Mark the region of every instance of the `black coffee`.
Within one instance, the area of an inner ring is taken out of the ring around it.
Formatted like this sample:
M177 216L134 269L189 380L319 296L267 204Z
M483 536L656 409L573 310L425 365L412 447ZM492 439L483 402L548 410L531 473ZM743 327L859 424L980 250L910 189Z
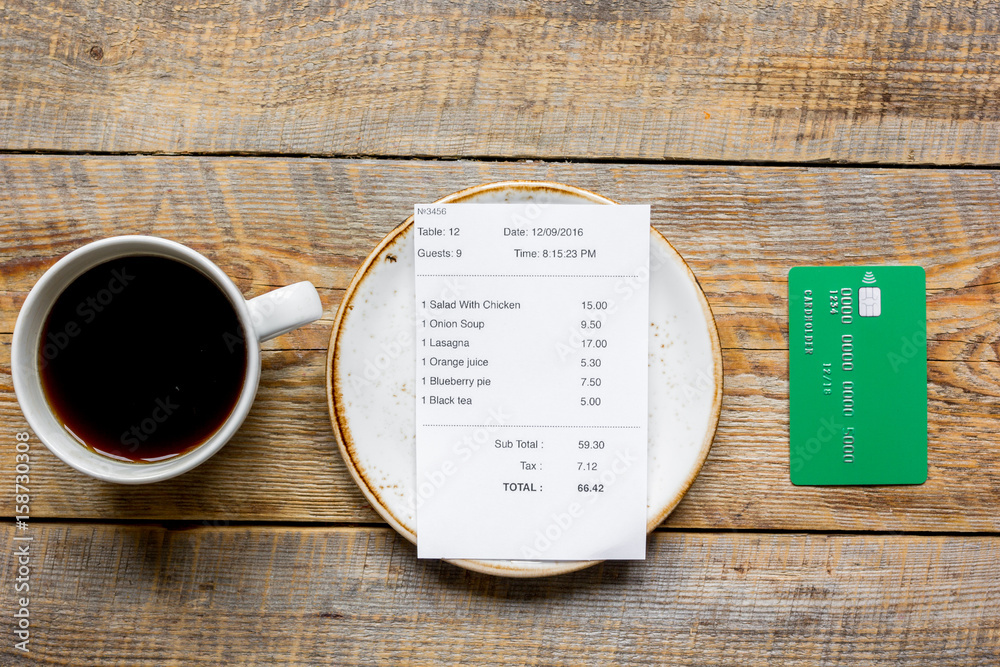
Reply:
M210 279L190 266L171 259L151 256L134 256L108 261L87 271L66 288L53 305L43 329L39 355L43 387L54 413L77 440L97 452L118 459L149 462L175 457L203 443L225 422L237 402L245 377L247 361L246 340L233 305Z

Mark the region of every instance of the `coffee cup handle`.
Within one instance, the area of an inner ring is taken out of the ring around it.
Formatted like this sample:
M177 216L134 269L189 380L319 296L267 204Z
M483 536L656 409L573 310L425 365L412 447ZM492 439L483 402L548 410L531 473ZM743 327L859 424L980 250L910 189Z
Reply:
M247 301L253 325L258 341L263 342L319 319L323 313L323 308L318 294L314 286L307 280L271 291Z

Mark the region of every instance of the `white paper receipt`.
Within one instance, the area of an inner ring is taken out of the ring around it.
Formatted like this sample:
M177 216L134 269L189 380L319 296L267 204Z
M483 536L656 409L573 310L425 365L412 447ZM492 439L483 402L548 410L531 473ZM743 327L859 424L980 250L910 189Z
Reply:
M645 558L647 493L649 206L529 204L436 204L415 206L417 530L419 558L566 560Z

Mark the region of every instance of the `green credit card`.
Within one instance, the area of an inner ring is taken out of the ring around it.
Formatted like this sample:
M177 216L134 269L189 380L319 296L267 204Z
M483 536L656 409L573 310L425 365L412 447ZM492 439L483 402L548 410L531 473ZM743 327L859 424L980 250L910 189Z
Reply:
M922 484L927 478L927 380L925 271L919 266L795 267L789 273L790 472L793 485Z

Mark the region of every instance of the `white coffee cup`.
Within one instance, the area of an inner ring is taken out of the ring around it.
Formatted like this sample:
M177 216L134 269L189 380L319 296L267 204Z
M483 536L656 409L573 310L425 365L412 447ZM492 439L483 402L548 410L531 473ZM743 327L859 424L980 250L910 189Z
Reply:
M198 252L176 242L160 238L136 235L112 237L91 243L70 253L55 263L38 281L27 296L16 321L11 348L11 361L14 389L25 417L39 439L60 459L77 470L102 480L128 484L156 482L181 474L199 465L216 453L236 432L249 412L257 390L260 374L260 343L314 321L322 316L323 308L314 286L308 282L301 282L269 292L248 301L221 269ZM187 264L208 277L230 301L247 336L247 356L244 382L235 406L221 427L206 441L181 455L162 461L149 463L121 461L96 453L73 438L57 418L45 397L39 365L39 349L46 318L58 296L75 280L91 268L113 259L139 255L166 257Z

